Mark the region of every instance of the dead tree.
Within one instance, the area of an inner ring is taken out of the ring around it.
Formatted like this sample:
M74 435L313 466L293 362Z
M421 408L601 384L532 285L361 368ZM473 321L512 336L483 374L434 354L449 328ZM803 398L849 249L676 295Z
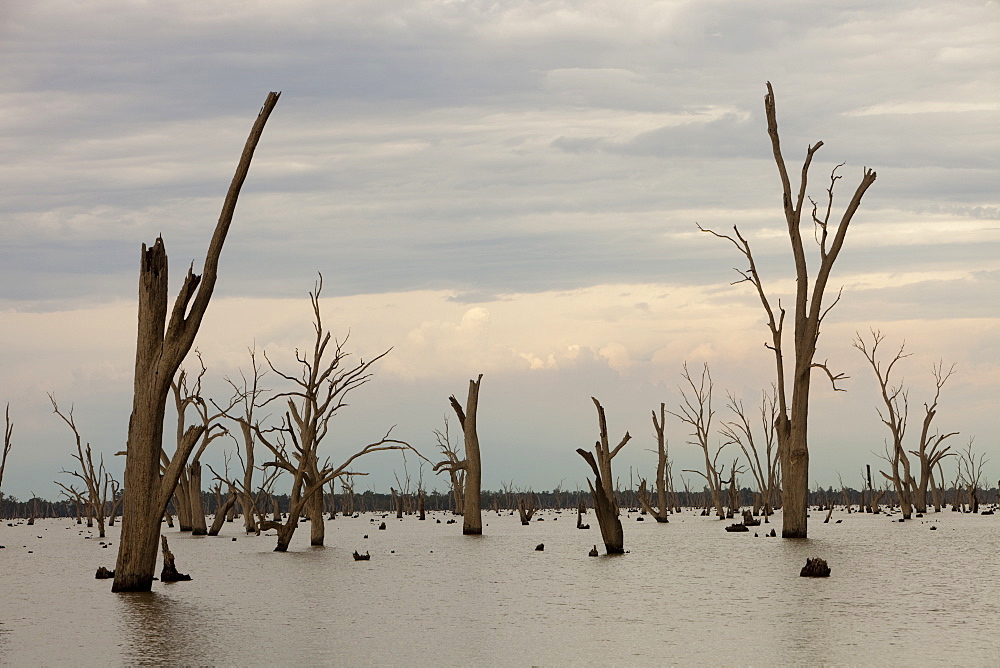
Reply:
M773 496L780 483L780 464L775 434L775 427L777 416L777 398L774 385L770 395L762 392L760 412L764 451L764 463L762 464L758 447L748 415L741 400L737 400L732 394L728 394L728 407L737 419L722 423L720 430L729 443L734 443L740 446L747 460L760 492L765 524L773 511Z
M821 213L819 204L810 198L815 239L819 248L820 265L811 284L801 228L808 173L814 155L822 145L821 141L808 147L802 168L798 191L794 194L780 146L773 91L768 81L765 109L773 156L781 179L783 208L795 266L796 284L794 319L794 361L790 387L792 400L787 399L786 371L782 343L785 311L779 302L776 314L765 291L748 243L735 225L733 236L698 227L703 231L732 242L750 265L745 269L737 269L741 282L749 282L753 285L765 311L772 340L765 346L774 352L778 398L778 418L776 427L782 475L783 538L807 538L808 489L808 467L809 459L807 435L811 372L813 368L822 369L828 376L835 390L839 390L835 382L846 376L831 372L826 362L818 363L814 361L822 321L840 298L840 293L827 308L823 308L823 299L833 266L843 246L849 225L860 205L864 194L876 179L876 172L865 167L861 181L833 231L830 227L834 188L841 176L837 174L840 164L832 170L826 201Z
M448 419L445 415L443 432L439 430L434 431L438 447L446 458L434 466L433 470L438 473L446 470L449 475L452 493L453 507L453 515L464 515L464 494L466 478L466 469L460 465L461 461L456 447L451 444Z
M984 467L987 461L985 453L981 453L977 456L973 449L974 436L969 441L965 449L958 452L958 478L956 482L956 490L960 484L966 487L970 513L979 513L979 489Z
M390 438L391 428L381 439L365 446L339 466L332 466L329 459L320 462L319 448L329 431L331 419L345 406L348 395L371 379L371 367L390 351L384 352L367 361L360 359L357 364L347 364L350 354L344 348L348 338L337 342L323 324L319 303L323 282L321 274L310 297L314 318L314 337L312 349L305 355L296 349L296 360L299 366L298 375L282 372L264 355L272 372L290 384L294 389L272 396L264 404L284 398L286 407L281 426L264 430L255 422L254 431L257 439L270 451L274 458L262 466L286 471L293 477L288 516L284 523L263 522L261 529L276 528L279 541L274 551L286 551L302 514L307 513L311 521L311 545L323 546L325 534L323 518L323 488L327 483L350 472L347 467L358 457L377 451L412 449L405 442Z
M529 491L519 495L518 504L518 511L520 520L522 525L529 525L532 518L536 510L537 502L537 498L536 493Z
M887 443L884 459L890 464L890 472L879 472L894 484L904 519L910 519L915 506L917 514L926 512L927 490L934 466L949 453L949 447L942 447L943 441L959 432L931 434L931 426L937 411L937 405L942 387L954 370L954 365L946 374L940 361L933 369L936 388L932 404L924 404L925 412L918 448L909 452L917 456L920 463L920 483L916 482L912 474L910 462L903 444L909 416L908 390L900 383L895 383L892 377L893 371L899 362L909 356L905 351L905 344L900 346L897 352L887 362L880 358L879 348L885 338L880 331L871 330L871 344L865 342L858 333L852 345L863 354L874 372L879 385L882 407L877 409L879 417L889 430L892 444Z
M12 448L13 442L12 443L13 424L10 418L9 409L9 404L7 402L5 414L5 434L2 458L0 461L0 503L3 500L2 483L9 453Z
M255 411L261 398L267 392L260 384L267 372L259 365L254 348L249 348L251 371L249 376L240 369L241 383L229 378L225 380L234 391L226 408L216 406L225 417L237 423L240 432L243 454L238 447L236 453L240 460L243 471L242 484L238 486L241 505L243 509L245 533L249 534L257 532L257 497L254 492L253 478L255 469L255 446L254 425L256 424Z
M455 396L451 394L449 401L458 418L464 437L465 458L457 462L457 455L445 453L449 458L435 464L433 471L445 470L451 473L461 471L465 479L463 494L463 535L482 535L481 498L481 467L480 448L477 427L478 400L482 374L478 375L477 379L469 381L469 389L466 404L464 409Z
M75 452L73 456L78 465L78 470L69 471L65 470L61 472L75 477L82 481L86 487L86 496L82 497L88 507L89 517L93 517L97 523L100 538L104 538L106 533L105 519L109 501L113 501L112 476L106 471L102 454L96 467L93 461L90 442L84 446L76 425L72 406L67 416L60 411L53 396L50 392L48 395L55 414L66 423L72 432L75 440ZM57 485L75 495L76 491L57 481Z
M653 507L646 488L646 480L640 477L638 500L643 509L659 523L668 523L671 504L668 500L670 487L670 482L668 478L669 465L667 440L665 436L665 404L661 402L659 418L656 411L652 411L652 419L657 442L657 466L655 483L657 499L657 507Z
M679 413L670 412L694 430L688 435L694 439L687 442L700 447L704 453L705 471L689 470L684 471L698 474L705 478L711 494L711 499L719 519L725 519L726 515L721 495L721 470L718 465L718 459L726 443L719 446L712 455L710 442L711 436L711 424L715 414L712 403L713 385L708 365L704 364L699 383L695 383L685 362L683 366L682 376L687 382L691 395L683 388L679 388L682 399Z
M607 554L624 554L623 530L619 515L619 509L612 482L612 460L631 438L627 431L616 447L610 448L605 411L598 399L591 397L598 413L600 439L596 441L594 454L579 447L576 452L590 465L595 477L595 482L587 480L594 503L594 507L605 545Z
M128 431L124 485L124 510L113 592L150 591L154 574L161 519L188 457L201 435L202 426L192 426L166 472L162 476L159 468L166 402L171 381L190 350L207 309L217 280L219 259L232 221L240 191L248 173L253 154L268 118L279 98L279 92L268 95L248 138L207 252L202 276L197 276L190 268L168 318L168 267L166 250L161 237L149 249L143 244L140 267L138 321L133 406Z

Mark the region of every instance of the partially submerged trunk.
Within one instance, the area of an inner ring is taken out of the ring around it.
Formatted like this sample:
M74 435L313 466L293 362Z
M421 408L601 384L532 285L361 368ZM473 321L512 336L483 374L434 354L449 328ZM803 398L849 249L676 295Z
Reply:
M219 259L232 220L240 190L248 173L253 154L267 119L280 95L272 92L268 96L247 141L206 255L203 273L200 277L189 271L168 320L168 267L166 249L159 237L150 249L143 245L140 265L138 322L133 405L128 431L124 485L124 508L113 592L150 591L155 568L161 519L181 471L204 428L197 425L190 429L169 467L161 477L160 467L165 411L171 381L192 346L215 287Z
M481 470L480 448L477 430L477 416L479 392L482 377L481 373L476 380L470 380L467 401L464 409L453 394L449 399L452 407L458 417L464 435L465 457L461 465L465 472L463 535L482 535L481 494Z
M594 484L588 479L588 483L594 503L594 507L605 545L607 554L624 554L623 530L619 516L618 504L614 494L611 469L611 462L613 458L630 439L630 435L627 431L619 444L612 449L609 444L605 411L598 400L592 397L598 413L600 439L595 444L595 454L582 449L576 450L590 466L595 476Z
M194 461L188 466L189 486L189 500L191 528L193 535L207 535L206 513L203 505L201 489L202 469L200 462Z

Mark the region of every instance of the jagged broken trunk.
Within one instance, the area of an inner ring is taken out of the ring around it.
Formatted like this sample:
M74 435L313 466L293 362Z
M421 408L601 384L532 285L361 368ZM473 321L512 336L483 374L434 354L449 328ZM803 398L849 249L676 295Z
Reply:
M124 480L122 525L113 588L115 592L150 591L155 569L160 523L183 467L204 430L203 426L190 427L167 469L161 476L160 467L165 409L171 381L193 344L216 283L219 258L233 217L240 190L248 173L251 160L269 114L276 104L280 94L272 92L268 95L248 138L207 251L203 273L199 277L189 270L168 319L168 270L167 256L162 239L158 238L151 248L142 247L139 278L138 320L133 405L128 431Z

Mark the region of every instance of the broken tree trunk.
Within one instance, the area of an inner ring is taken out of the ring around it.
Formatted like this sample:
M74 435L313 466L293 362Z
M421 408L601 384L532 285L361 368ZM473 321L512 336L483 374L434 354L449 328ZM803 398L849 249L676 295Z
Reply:
M595 444L595 454L582 449L576 450L590 466L596 476L593 484L588 477L588 483L594 502L595 511L608 554L624 554L623 530L619 516L619 510L612 485L611 460L631 438L627 431L618 445L612 450L609 445L605 412L599 401L591 397L598 411L600 438Z
M163 566L161 571L160 580L164 582L189 581L192 579L190 575L179 573L175 566L175 559L173 553L169 550L166 536L161 536L163 559Z
M155 568L160 522L181 471L205 427L198 425L190 428L169 466L162 476L159 470L166 402L172 379L191 348L211 298L217 278L219 258L232 221L240 191L248 173L253 154L268 118L280 95L272 91L267 97L248 138L207 252L203 273L198 277L190 269L168 318L168 267L166 250L161 237L149 248L143 245L140 264L138 322L133 403L127 438L122 525L113 588L115 592L150 591Z
M481 468L480 449L477 428L477 420L478 400L482 374L477 379L469 381L469 390L466 405L464 410L454 395L448 399L457 415L464 434L465 458L462 464L466 474L466 481L464 499L463 535L482 535L481 498Z

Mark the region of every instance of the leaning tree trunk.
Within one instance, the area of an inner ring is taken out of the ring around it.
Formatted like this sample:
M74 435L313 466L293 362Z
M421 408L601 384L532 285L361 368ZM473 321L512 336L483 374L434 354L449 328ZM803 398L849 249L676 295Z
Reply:
M140 264L138 320L133 406L128 431L124 480L124 506L113 592L150 591L155 570L161 519L181 471L204 428L196 426L190 428L162 477L160 467L165 411L171 381L192 346L215 287L219 259L234 213L240 190L247 175L254 151L270 113L278 101L279 93L272 92L268 95L248 138L207 252L203 273L200 277L189 271L168 319L168 261L162 238L158 238L150 249L143 245Z
M225 522L232 520L227 519L227 515L234 509L238 498L238 494L234 488L230 486L229 493L224 503L218 507L212 524L208 531L208 535L213 536L217 536Z

